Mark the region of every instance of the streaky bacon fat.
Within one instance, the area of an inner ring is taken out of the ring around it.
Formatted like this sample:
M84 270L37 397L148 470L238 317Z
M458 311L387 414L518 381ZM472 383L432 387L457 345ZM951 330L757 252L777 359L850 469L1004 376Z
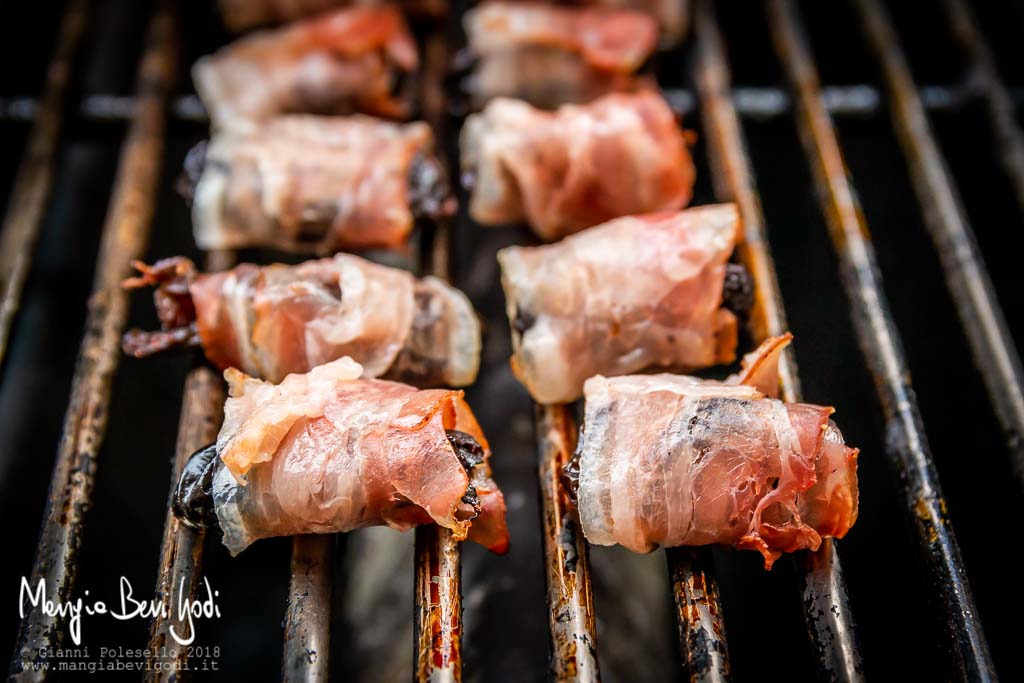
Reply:
M290 252L328 254L341 250L402 247L413 227L419 209L410 202L418 163L437 164L433 151L433 135L426 123L396 124L364 116L328 117L294 115L280 117L258 125L216 131L206 150L205 162L194 193L193 219L196 242L201 249L227 249L267 246ZM446 193L444 177L435 179Z
M856 470L857 449L847 447L831 416L833 408L806 404L788 404L760 393L750 382L770 387L775 359L789 341L790 335L769 340L745 359L746 371L723 382L666 374L591 378L585 383L585 417L579 446L569 475L578 480L577 498L583 530L589 542L601 545L620 544L636 552L648 552L659 546L731 545L761 552L767 569L784 552L818 548L824 537L843 537L856 521L858 496Z
M466 88L476 108L497 96L516 97L544 107L552 107L568 102L583 102L605 93L631 89L636 86L635 74L655 48L658 36L657 22L648 14L640 11L602 7L570 7L539 3L517 2L485 2L466 13L464 21L469 51L478 62L466 83Z
M380 524L403 530L419 524L436 523L452 530L457 538L473 540L500 554L509 547L503 496L489 475L489 446L461 392L451 390L422 390L390 381L359 379L363 368L347 357L316 368L306 375L291 375L275 386L231 369L225 372L230 392L225 407L225 419L215 447L224 465L214 476L213 496L225 546L235 555L259 538L308 533L331 533ZM484 460L467 471L446 436L447 429L470 435L484 450ZM473 488L479 501L476 507L463 500Z
M180 256L150 265L136 263L143 276L125 281L128 288L155 286L154 299L163 329L155 332L129 331L124 338L125 351L139 358L177 345L201 345L210 361L221 368L234 367L269 381L281 381L287 374L307 372L316 366L348 355L361 364L365 377L385 377L421 386L467 386L475 380L479 364L482 331L472 305L463 293L435 277L415 278L405 270L380 265L352 255L341 254L292 266L241 264L228 271L197 275L193 264Z
M507 247L498 253L513 341L512 369L534 398L541 403L569 403L581 395L585 379L597 374L622 375L653 367L696 369L733 361L737 339L736 315L722 307L726 264L738 238L739 216L734 204L699 207L679 212L622 217L566 238L559 243L536 247Z
M662 97L653 91L644 91L634 94L611 94L585 105L564 105L555 112L544 112L521 101L501 98L491 102L483 111L468 118L461 137L463 171L473 179L469 213L477 222L489 225L525 222L544 240L551 241L619 216L679 209L686 205L691 197L696 172L676 118Z
M215 127L234 126L249 121L265 120L279 114L301 112L320 114L343 114L358 112L403 119L408 113L408 99L400 88L402 81L418 68L418 54L415 42L399 10L391 6L356 6L336 10L277 29L266 30L241 38L212 55L201 58L193 68L194 83Z

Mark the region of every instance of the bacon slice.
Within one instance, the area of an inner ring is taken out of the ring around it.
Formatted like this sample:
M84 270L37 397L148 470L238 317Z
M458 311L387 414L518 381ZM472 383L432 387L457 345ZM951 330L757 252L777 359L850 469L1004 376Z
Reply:
M677 41L682 38L686 31L689 13L689 0L580 0L579 4L599 6L614 8L641 10L646 12L656 19L663 37L670 43Z
M634 76L656 47L658 30L656 21L645 12L601 7L567 7L536 3L487 2L465 13L464 22L470 52L479 62L465 85L475 107L497 96L517 97L548 108L568 102L583 102L605 93L630 89L637 85Z
M408 115L409 97L401 91L407 75L418 69L418 56L415 43L400 12L394 7L358 7L341 9L278 29L263 31L238 40L210 56L201 58L193 67L193 81L215 127L237 125L241 122L266 119L282 113L304 112L322 114L341 114L357 112L400 118Z
M213 498L225 545L234 555L259 538L308 533L331 533L384 524L402 530L431 521L452 530L458 539L469 538L500 554L509 546L502 493L490 477L490 448L460 391L419 390L404 384L380 380L359 380L364 370L348 357L318 367L305 375L290 375L277 385L257 380L231 368L225 372L230 396L225 405L225 420L215 447L224 466L213 476ZM466 470L447 435L449 429L469 435L483 448L484 458ZM467 502L474 488L478 504Z
M541 403L571 402L581 395L584 381L595 374L622 375L655 366L696 369L733 360L737 341L736 315L721 306L727 261L738 238L739 218L735 205L713 205L680 212L620 218L572 236L556 244L538 247L509 247L498 252L513 341L512 369L534 398Z
M254 27L288 22L336 8L356 5L387 5L385 0L219 0L220 10L226 26L235 33ZM433 16L442 16L447 9L444 0L404 0L399 3L402 8L414 14Z
M221 368L235 367L271 381L280 381L288 374L306 372L321 364L349 355L361 363L365 377L386 377L424 386L465 386L474 382L479 364L482 331L471 304L462 292L436 278L415 279L408 271L379 265L352 255L340 254L330 258L306 262L295 266L242 264L229 271L197 275L191 262L184 258L169 259L152 266L137 264L144 276L126 282L125 287L157 286L154 296L163 328L161 332L130 331L125 337L125 351L141 357L161 348L161 340L197 336L209 360Z
M846 446L836 425L829 418L834 409L810 404L789 404L767 397L735 377L726 383L662 374L608 378L599 375L586 381L583 431L571 476L578 479L577 499L583 531L590 542L601 545L620 544L636 552L649 552L658 546L730 545L761 552L767 569L784 552L818 548L823 537L843 537L856 521L858 496L856 472L857 450ZM772 352L763 345L758 356Z
M619 94L605 96L586 106L567 105L550 114L517 100L499 99L490 103L483 112L469 117L461 135L463 170L473 180L469 214L478 222L487 225L527 222L539 236L549 242L619 216L679 209L689 203L696 173L677 121L665 101L653 91L629 95Z
M308 116L284 116L255 127L217 132L207 147L204 165L194 193L193 216L196 242L201 249L269 246L288 251L330 254L340 250L400 247L405 243L417 217L436 218L454 209L443 172L422 173L424 164L438 171L441 167L433 154L433 135L424 122L400 125L358 115L339 119Z

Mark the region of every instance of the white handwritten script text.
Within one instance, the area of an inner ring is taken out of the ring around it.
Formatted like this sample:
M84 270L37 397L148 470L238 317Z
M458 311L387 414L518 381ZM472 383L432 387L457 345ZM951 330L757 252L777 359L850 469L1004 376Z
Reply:
M174 592L164 598L157 597L149 600L135 598L131 582L123 575L120 579L119 605L112 607L99 600L88 602L82 597L70 602L54 601L47 593L46 581L41 577L34 588L26 577L22 577L19 600L20 616L23 620L31 609L40 609L48 616L67 620L69 632L75 645L81 645L82 616L106 615L122 621L134 619L170 618L172 602L175 608L173 615L175 622L170 627L170 634L179 645L190 645L195 639L195 619L221 618L220 610L215 601L220 591L213 590L205 576L201 590L205 590L205 598L189 599L185 586L185 577L183 577L174 601ZM88 599L89 591L84 590L84 597Z

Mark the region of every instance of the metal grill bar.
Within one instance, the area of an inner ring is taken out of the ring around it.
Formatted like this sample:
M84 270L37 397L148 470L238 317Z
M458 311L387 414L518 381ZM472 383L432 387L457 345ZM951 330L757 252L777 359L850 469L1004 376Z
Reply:
M112 382L120 357L120 337L128 312L127 294L121 290L120 282L129 275L129 260L141 257L147 241L163 155L166 97L174 76L177 55L175 21L168 5L162 3L150 27L138 75L136 113L123 147L111 202L104 228L86 326L75 373L61 441L56 460L32 576L33 585L45 580L48 595L55 601L69 602L77 569L77 558L94 483L99 449L105 432ZM39 648L56 649L63 639L66 618L47 615L45 610L34 610L22 621L11 669L13 678L37 678L47 674L24 670L20 651L30 647L31 659L38 656Z
M420 682L440 683L461 681L462 664L461 657L462 624L461 619L461 548L450 530L434 525L426 525L416 528L415 545L415 622L414 629L416 645L414 679Z
M458 683L462 678L462 640L461 545L450 530L436 525L426 525L415 528L414 561L414 640L415 644L414 679L421 683ZM459 176L458 170L444 152L448 130L443 85L448 62L448 47L441 27L435 27L424 46L424 73L420 95L420 106L424 117L437 136L437 155L445 164L453 183ZM446 220L438 223L420 251L420 269L446 281L450 280L450 223Z
M1024 136L1016 119L1015 110L1018 102L1015 98L1016 91L1012 92L1000 79L996 62L969 9L961 0L945 0L945 5L954 36L959 40L972 64L973 70L971 77L986 101L996 137L997 152L1012 182L1020 210L1024 212ZM1017 439L1024 438L1024 434L1017 432Z
M294 536L291 566L291 578L285 623L284 652L282 663L282 680L287 683L308 682L321 683L328 680L329 663L333 551L335 540L333 533Z
M795 5L787 0L768 0L772 37L797 97L799 131L809 159L834 244L839 256L843 284L850 301L853 321L865 359L873 375L886 418L887 452L898 478L922 550L944 606L950 646L962 677L971 680L994 680L993 665L940 488L900 340L885 297L873 245L847 172L832 121L822 105L819 80L804 30Z
M882 97L878 89L868 84L822 86L822 98L828 112L834 116L866 117L880 113ZM760 119L769 119L787 115L792 111L792 103L788 92L781 88L769 86L737 86L730 92L739 116ZM926 110L932 112L948 112L957 110L975 97L986 95L984 85L975 78L968 78L965 82L949 85L922 85L917 91ZM116 123L129 120L134 106L134 98L130 95L91 95L82 99L77 108L78 116L87 121ZM42 104L30 95L0 98L0 121L31 122L37 117ZM196 95L190 94L173 99L169 107L170 114L175 120L199 124L208 124L207 113ZM664 88L662 92L673 108L684 114L692 113L696 107L696 97L692 91L684 88ZM1024 106L1024 88L1005 88L1007 106L1011 112Z
M915 91L912 76L895 31L885 10L876 0L858 0L858 5L868 37L882 64L892 100L892 112L925 220L942 263L948 285L996 413L1006 434L1015 471L1024 485L1024 372L974 235L953 180L933 134L923 107Z
M171 509L172 498L182 471L190 455L199 449L215 441L222 422L225 393L222 378L209 367L197 367L190 372L185 381L177 441L170 480L170 491L160 554L160 559L155 596L160 597L173 593L195 599L203 555L205 532L182 525ZM151 623L149 649L153 654L148 661L149 667L143 677L149 681L176 680L187 659L188 648L173 647L177 654L171 667L165 666L166 662L155 656L168 646L173 646L171 628L180 635L187 634L186 623L174 618L175 610L169 610L167 614L158 614ZM232 252L218 250L210 252L206 260L206 272L229 269L235 259Z
M551 646L550 673L553 681L596 682L600 680L596 643L596 631L591 584L588 545L583 536L576 507L571 504L560 475L576 447L576 425L566 405L538 406L534 408L539 460L538 468L544 541L545 574Z
M19 307L23 286L29 270L34 249L42 224L54 174L54 159L60 136L65 95L72 73L72 62L80 44L86 23L88 0L72 0L64 16L56 38L56 49L46 73L42 98L34 117L35 121L15 180L0 235L0 364L4 358L12 322Z
M694 22L697 43L696 48L695 80L701 97L701 107L708 146L715 193L721 200L737 202L743 220L744 238L738 249L739 256L755 281L756 299L749 326L755 342L786 332L788 328L780 288L767 241L765 221L741 124L729 93L731 77L724 45L710 0L701 0L696 4ZM829 538L817 552L801 554L797 562L808 632L817 654L819 669L825 679L835 681L858 681L863 675L847 594L834 544ZM798 373L791 349L786 349L779 365L781 398L789 403L802 401Z
M191 454L215 440L221 423L224 397L223 383L217 373L206 367L200 367L191 371L186 380L176 448L173 462L168 507L161 546L160 563L155 595L158 600L174 593L191 599L195 597L201 564L205 532L187 527L181 523L171 510L171 503L180 473ZM190 635L188 620L176 619L177 610L171 609L153 619L150 631L148 669L144 675L146 681L174 681L188 660L188 648L176 646L170 629L183 638ZM172 663L158 657L165 649L176 652Z
M731 675L724 621L717 582L714 576L713 554L709 548L696 548L679 547L665 549L677 616L679 646L683 668L689 681L705 683L729 680Z

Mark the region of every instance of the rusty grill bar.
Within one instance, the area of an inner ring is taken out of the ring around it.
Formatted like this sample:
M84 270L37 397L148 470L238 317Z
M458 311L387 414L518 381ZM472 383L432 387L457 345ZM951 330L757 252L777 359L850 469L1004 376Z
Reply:
M209 368L199 367L190 372L185 384L178 437L172 469L168 507L161 547L160 564L156 587L156 596L168 595L176 589L191 599L195 597L201 568L205 531L192 529L181 523L171 510L171 503L180 473L191 454L215 440L223 418L224 387L220 377ZM149 645L154 654L173 644L171 629L180 636L190 636L188 624L176 618L176 613L172 612L165 617L157 616L151 625ZM179 648L175 662L179 665L187 664L187 650ZM160 680L160 672L155 667L145 675L148 681ZM150 664L155 665L158 661L150 657Z
M933 135L897 37L885 10L877 0L857 0L866 32L882 64L891 94L894 118L925 220L943 265L948 285L990 396L993 408L1004 429L1017 475L1024 482L1024 372L975 238L949 171ZM1015 169L1017 159L1024 160L1024 147L1019 146L1020 133L1015 124L1010 124L1012 132L1002 129L1000 117L993 117L1003 143L1007 145L1003 157L1008 170ZM966 15L967 9L954 1L955 12ZM969 24L969 19L962 15L954 24ZM996 77L990 73L984 80L992 84Z
M700 0L696 5L695 21L697 45L696 79L703 103L704 129L708 133L713 183L719 199L737 202L743 219L744 237L739 249L740 258L755 280L757 294L751 320L752 335L757 342L788 330L780 289L767 242L764 218L740 122L728 95L731 78L722 40L710 1ZM798 562L806 623L822 675L830 681L860 681L862 675L848 599L833 541L827 539L816 553L803 553ZM801 401L800 384L792 349L786 349L779 365L781 398L789 403Z
M87 0L74 0L66 12L56 40L56 51L47 70L41 103L33 111L34 126L15 181L9 206L0 231L0 364L5 356L11 324L19 306L22 289L30 267L32 255L42 224L54 174L54 161L62 125L64 100L72 69L72 62L85 30Z
M944 600L948 637L963 679L994 680L994 669L939 485L897 330L884 295L871 239L846 168L830 115L874 113L881 106L879 92L870 86L823 87L794 1L766 0L773 40L793 90L732 88L728 59L711 0L698 0L695 6L694 93L681 89L666 94L683 112L700 109L717 199L738 203L745 227L738 254L757 284L750 326L754 342L788 329L740 117L765 118L794 112L835 247L858 338L885 412L887 453L898 476L923 554ZM32 577L33 584L43 577L59 601L71 599L86 512L90 504L128 301L119 286L131 259L142 256L151 222L164 147L166 114L199 123L206 119L192 96L170 100L178 51L172 4L163 1L151 21L133 98L86 98L75 111L86 118L130 121L103 231L94 286ZM1014 114L1021 95L1001 82L990 50L962 0L944 0L949 22L975 70L967 83L956 87L916 87L888 16L878 0L855 0L888 84L896 127L919 199L977 363L1007 437L1018 473L1024 478L1024 401L1020 361L952 181L927 120L926 111L954 108L967 97L984 97L1000 144L1002 160L1024 211L1024 139ZM534 406L553 680L600 681L588 547L559 475L576 444L576 425L567 406ZM61 108L87 18L88 0L71 0L62 24L41 100L0 100L0 118L35 120L4 225L1 261L0 361L45 211L61 129ZM416 529L414 672L419 681L461 681L461 549L449 531L430 526ZM334 536L295 537L281 677L291 682L328 680ZM677 615L683 668L691 681L724 681L731 677L726 630L710 549L671 549L667 556ZM863 673L836 544L827 540L818 551L794 557L808 631L824 679L861 681ZM197 366L186 378L171 490L188 455L215 437L223 414L224 384L212 370ZM205 536L183 526L167 511L156 594L181 586L195 596ZM427 43L422 112L441 137L451 128L441 84L448 56L442 27L435 27ZM21 624L11 672L15 678L36 678L41 673L21 671L20 649L59 646L65 629L64 619L33 611ZM441 225L422 250L422 266L441 277L449 276L450 225ZM800 401L800 385L792 350L787 350L779 367L782 399ZM157 618L151 625L150 644L157 648L184 624ZM230 267L235 255L216 251L208 256L207 271ZM152 671L147 679L166 680L170 672Z
M799 101L799 134L809 157L822 205L841 264L842 281L850 300L854 325L886 416L886 450L899 477L906 504L928 564L944 602L950 645L963 678L971 680L990 680L996 675L943 497L904 356L902 344L882 288L881 277L867 226L848 175L832 121L821 103L817 72L796 6L788 0L769 0L769 13L775 44Z
M600 681L597 653L597 637L592 594L588 545L584 539L577 512L563 486L561 474L576 446L577 435L575 422L566 405L538 406L534 409L538 446L540 491L549 624L551 643L551 677L556 680Z
M95 481L99 448L106 428L112 381L120 358L120 338L128 313L127 295L119 285L130 273L130 260L141 258L148 238L164 145L166 99L176 72L176 27L169 4L162 5L152 22L138 73L136 112L122 148L117 176L104 229L86 326L74 378L63 433L56 460L32 576L33 584L44 578L50 591L62 602L69 601L74 584L79 547ZM17 655L25 646L57 648L64 637L66 618L49 616L43 610L33 611L22 621L11 672L16 677L34 678L39 673L21 670L22 660Z

